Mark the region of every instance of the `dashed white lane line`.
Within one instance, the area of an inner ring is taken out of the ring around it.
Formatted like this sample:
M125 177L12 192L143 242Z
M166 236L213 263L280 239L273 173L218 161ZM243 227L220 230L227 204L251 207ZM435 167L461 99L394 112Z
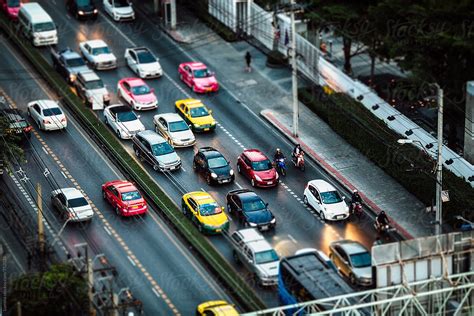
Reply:
M288 234L288 238L294 243L297 244L298 242L292 235Z
M46 155L49 155L48 152L45 147L41 146L43 147L41 147L43 151L44 151Z
M159 298L161 298L160 294L159 294L155 288L152 288L153 293Z
M240 188L238 189L243 189L243 187L237 182L234 183Z
M112 236L112 234L109 229L105 226L103 226L104 230L106 231L108 235Z
M67 178L67 176L66 175L62 170L61 173L66 180Z
M127 258L133 266L136 266L136 264L130 256L127 256Z
M181 166L181 170L185 172L187 171L185 170L184 167Z

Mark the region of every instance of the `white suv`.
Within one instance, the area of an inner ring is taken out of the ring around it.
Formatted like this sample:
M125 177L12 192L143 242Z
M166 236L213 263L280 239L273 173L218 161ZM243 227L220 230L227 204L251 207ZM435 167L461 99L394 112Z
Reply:
M278 281L279 265L279 256L269 243L265 239L257 229L253 228L249 228L236 231L232 234L231 242L234 248L233 255L235 261L246 266L246 268L253 272L258 283L263 286L271 286L276 285Z

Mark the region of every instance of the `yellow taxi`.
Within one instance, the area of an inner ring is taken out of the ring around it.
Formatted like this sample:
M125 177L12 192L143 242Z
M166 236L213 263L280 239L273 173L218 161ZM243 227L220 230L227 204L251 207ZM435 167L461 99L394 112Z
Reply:
M196 225L201 233L217 234L229 229L229 221L227 216L224 211L224 207L220 207L217 203L207 192L199 191L190 192L183 195L181 203L182 212Z
M190 126L193 131L198 132L206 132L215 130L216 126L216 122L212 115L212 110L209 110L200 100L194 99L183 99L175 102L175 110L186 122Z
M222 300L216 301L211 301L203 303L198 306L196 311L196 315L203 316L237 316L239 315L237 311L234 306Z

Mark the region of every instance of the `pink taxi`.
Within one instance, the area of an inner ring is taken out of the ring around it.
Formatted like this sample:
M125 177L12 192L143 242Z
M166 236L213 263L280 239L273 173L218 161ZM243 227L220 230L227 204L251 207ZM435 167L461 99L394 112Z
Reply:
M118 96L125 100L134 110L146 110L155 109L158 107L158 103L157 98L154 92L154 89L149 87L142 79L138 78L124 78L118 82L117 90Z
M188 62L180 64L178 70L181 80L194 90L194 92L199 93L213 92L217 92L219 88L219 85L217 81L213 72L209 71L206 65L200 62Z

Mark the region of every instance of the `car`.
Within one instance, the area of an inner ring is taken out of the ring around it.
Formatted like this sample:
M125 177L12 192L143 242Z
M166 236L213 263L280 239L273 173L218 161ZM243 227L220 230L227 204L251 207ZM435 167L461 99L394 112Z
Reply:
M144 130L146 131L138 132L132 139L134 152L140 160L150 163L155 171L171 171L180 169L181 165L181 160L173 148L165 139L155 132L150 130Z
M337 272L337 268L336 267L329 257L322 251L314 248L303 248L301 249L300 249L295 252L295 256L304 254L309 253L314 253L317 257L323 264Z
M270 244L261 234L256 228L247 228L233 232L231 236L231 242L233 249L233 258L237 263L241 263L251 272L258 283L263 286L273 286L278 283L279 267L279 263L280 259L277 253Z
M31 136L32 127L25 118L24 114L21 110L17 109L12 109L4 109L0 110L0 118L3 118L7 122L8 126L5 132L14 134L19 135L23 137L30 138Z
M198 172L204 175L204 176L208 185L214 184L231 183L234 179L234 172L226 158L216 149L212 147L201 147L197 152L194 157L193 162L193 169Z
M154 56L152 52L148 48L144 47L137 47L135 48L126 48L124 57L126 62L129 68L139 77L143 79L153 78L160 77L164 74L158 58Z
M118 97L121 97L127 103L135 110L147 110L156 109L158 106L158 101L153 88L150 89L148 85L140 78L124 78L119 81L117 87L117 91Z
M221 300L216 300L214 301L210 301L199 304L196 310L196 316L238 316L239 314L233 305L230 304L225 301Z
M146 214L148 209L147 202L133 183L125 180L113 180L102 185L102 194L104 199L109 202L114 209L117 215L126 217L138 215Z
M183 194L181 202L181 209L184 215L190 219L196 225L201 233L212 234L219 234L229 230L229 221L227 216L224 211L224 207L220 207L217 203L211 196L209 193L202 191L196 191Z
M82 192L75 188L61 188L51 192L51 201L54 208L59 211L62 217L72 222L78 222L91 220L94 214L94 212L91 206L84 196Z
M238 156L237 163L237 171L241 174L250 179L252 187L273 187L277 185L279 181L279 176L276 170L267 156L257 149L246 149Z
M68 12L78 20L87 19L91 19L96 20L98 16L98 10L92 0L66 0L66 8Z
M331 243L329 246L329 257L342 275L348 278L353 285L369 286L373 285L371 256L370 253L363 245L356 241L348 240L340 240Z
M107 88L104 84L101 78L92 70L82 71L78 73L76 79L73 84L76 90L77 95L84 100L86 106L90 107L94 110L102 110L106 106L110 104L111 97L109 92Z
M59 106L58 101L48 100L39 100L28 103L27 109L28 107L27 113L38 126L42 130L48 131L65 129L67 126L67 119L65 115Z
M200 62L187 62L179 65L178 70L179 76L181 81L188 85L195 93L199 93L216 92L219 90L219 84L217 81L213 72L209 71L206 65Z
M226 196L227 210L229 214L234 214L243 222L246 227L251 226L249 227L257 228L262 231L274 229L276 225L276 219L273 214L268 208L268 203L265 203L254 191L247 189L237 189L229 192Z
M193 146L196 142L195 136L191 130L188 125L178 114L174 113L162 113L154 116L153 121L155 128L156 132L160 133L173 147L186 147Z
M138 117L130 108L131 107L121 104L115 104L109 106L104 109L104 121L106 125L109 125L119 138L124 139L130 139L137 133L145 130L145 127Z
M114 21L118 21L133 20L135 19L135 13L133 9L132 4L129 0L103 0L103 5L106 12L112 17Z
M74 82L79 72L89 70L89 68L80 54L68 48L59 51L51 50L51 55L53 66L58 73L70 84Z
M114 54L110 50L107 44L102 40L90 40L79 43L81 53L94 70L104 70L113 69L117 68L117 60Z
M22 5L21 0L0 0L0 5L2 9L9 19L14 21L18 20L18 15L21 5Z
M175 110L186 122L191 128L195 132L206 132L215 130L216 126L216 122L212 115L212 110L207 109L207 108L200 100L192 99L183 99L175 102Z
M312 180L307 183L304 192L304 196L303 200L306 205L313 208L319 215L322 220L334 221L347 219L349 216L349 208L345 201L345 197L340 195L338 191L329 183L323 180Z

